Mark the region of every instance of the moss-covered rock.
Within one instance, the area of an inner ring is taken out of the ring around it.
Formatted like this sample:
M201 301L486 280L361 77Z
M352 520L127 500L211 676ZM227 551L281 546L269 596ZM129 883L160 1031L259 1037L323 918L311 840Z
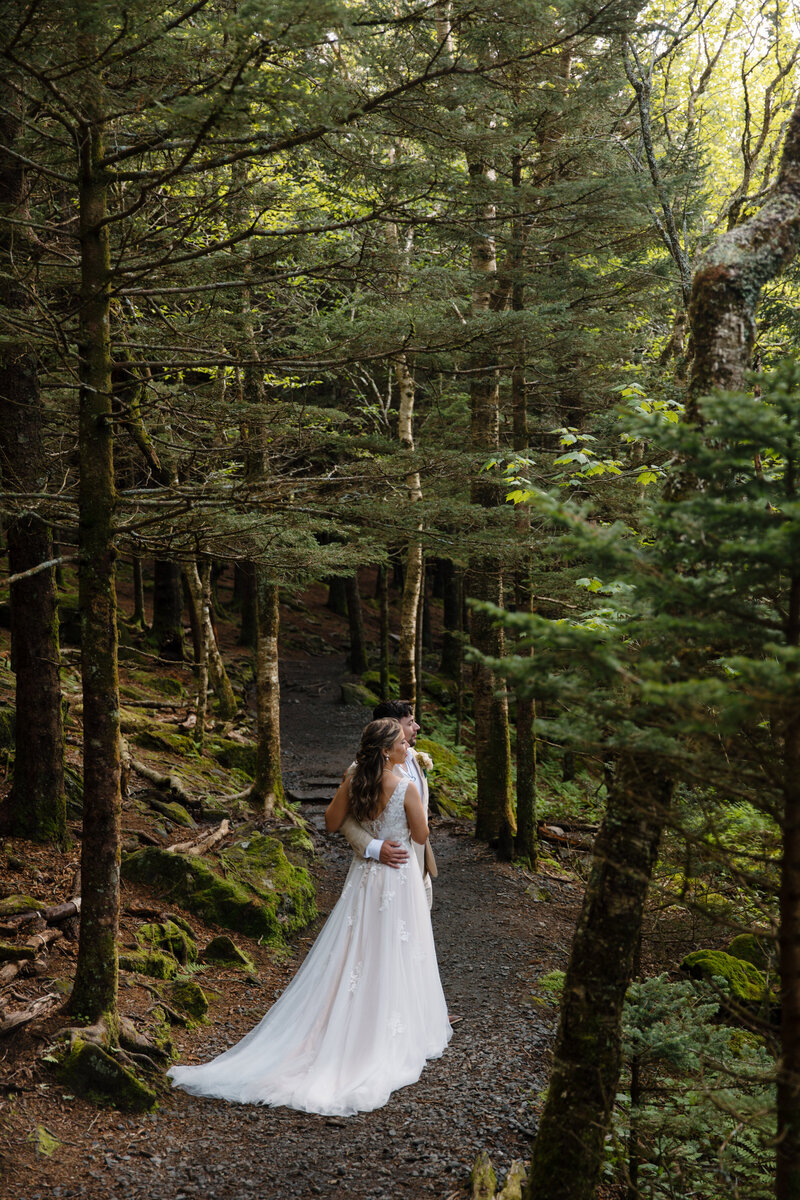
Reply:
M361 683L378 695L380 692L381 680L380 671L376 669L370 669L361 674ZM389 673L389 698L399 698L399 678L396 673L390 670Z
M379 697L367 687L362 684L351 682L342 682L341 687L341 702L347 706L374 708L379 702Z
M222 766L229 770L237 770L253 778L256 770L256 745L231 739L217 737L207 741L206 752Z
M153 978L167 980L174 978L178 974L179 966L177 961L172 955L159 950L144 950L122 951L119 956L119 964L120 970L144 975Z
M316 854L315 846L306 828L299 826L292 826L280 830L278 836L290 861L296 864L302 865L310 859L314 858Z
M22 913L43 908L42 902L26 894L12 894L0 900L0 917L8 917L18 915Z
M170 696L181 698L185 693L185 685L183 679L165 674L161 674L140 669L133 669L128 672L129 678L142 687L148 694L152 693L161 697Z
M284 948L286 935L304 928L316 915L313 884L305 869L290 864L278 840L255 833L251 838L235 844L221 854L223 874L201 856L185 856L154 847L147 847L123 858L122 876L135 882L145 883L166 900L174 902L208 922L267 942L278 948Z
M131 740L140 748L166 753L170 753L183 756L192 752L196 748L189 738L182 734L151 724L148 728L140 729L134 734Z
M75 1093L82 1096L94 1103L128 1112L143 1112L152 1109L158 1100L156 1094L131 1072L98 1045L76 1038L70 1049L62 1059L58 1067L59 1078Z
M750 963L761 971L765 971L769 968L775 968L777 955L777 948L773 940L769 940L750 934L740 934L732 940L726 952L733 957Z
M203 961L223 964L238 967L252 973L256 971L255 963L249 955L235 944L231 938L226 935L219 935L213 939L204 950L202 955Z
M0 705L0 750L13 750L15 745L15 709L6 705Z
M763 973L749 962L721 951L703 949L691 953L684 958L680 968L693 977L705 979L722 978L726 983L734 999L745 1004L762 1003L768 994L767 982Z
M472 1200L494 1200L497 1186L497 1177L487 1152L482 1150L477 1157L470 1173L470 1181L472 1188Z
M173 823L186 828L196 828L196 823L185 807L176 801L163 801L155 797L148 795L147 802L150 808L156 811Z
M197 946L195 940L173 920L169 919L163 922L154 922L143 924L136 932L136 940L145 951L157 950L173 956L182 966L197 960Z
M163 995L169 1004L188 1016L193 1022L201 1022L205 1021L209 1005L208 1000L201 986L192 979L183 977L173 981L164 988Z
M284 934L288 935L301 931L316 917L315 890L311 878L305 869L290 862L279 839L254 832L248 836L222 849L219 856L227 876L233 878L258 896L264 905L273 911Z

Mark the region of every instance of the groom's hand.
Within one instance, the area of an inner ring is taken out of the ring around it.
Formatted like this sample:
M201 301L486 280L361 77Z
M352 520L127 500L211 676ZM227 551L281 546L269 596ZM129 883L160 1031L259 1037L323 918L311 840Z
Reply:
M379 861L383 864L395 868L399 868L408 860L408 854L406 850L400 843L390 840L384 840L381 848Z

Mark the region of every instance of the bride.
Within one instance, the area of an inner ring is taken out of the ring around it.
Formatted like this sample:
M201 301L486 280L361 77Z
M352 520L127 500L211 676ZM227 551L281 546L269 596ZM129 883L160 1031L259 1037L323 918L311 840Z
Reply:
M417 1081L427 1060L442 1055L452 1033L439 976L428 904L416 855L409 853L407 864L395 870L370 859L353 858L342 894L295 977L258 1026L233 1047L205 1065L171 1067L172 1084L194 1094L240 1102L285 1106L316 1113L342 1116L382 1107L394 1090ZM411 851L411 839L423 845L429 833L420 798L414 784L394 770L405 761L407 746L398 720L382 718L365 727L354 770L341 785L324 815L328 831L338 831L348 812L377 838L394 838Z

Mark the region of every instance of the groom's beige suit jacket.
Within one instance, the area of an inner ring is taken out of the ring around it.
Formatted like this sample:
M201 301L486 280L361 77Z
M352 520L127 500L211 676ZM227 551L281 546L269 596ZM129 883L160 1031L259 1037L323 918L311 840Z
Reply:
M432 905L432 889L431 878L438 874L434 857L429 840L423 846L411 841L423 877L429 909ZM339 830L345 837L359 858L363 858L367 847L372 839L372 835L359 824L352 816L348 815ZM419 763L418 768L422 783L421 799L426 821L428 816L429 794L427 777ZM350 765L348 773L354 769L355 764ZM416 752L412 750L416 762Z

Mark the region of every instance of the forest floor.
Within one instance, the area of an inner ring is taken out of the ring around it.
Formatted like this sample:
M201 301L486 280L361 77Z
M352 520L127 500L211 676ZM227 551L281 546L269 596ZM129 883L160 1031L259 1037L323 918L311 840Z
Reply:
M444 1057L428 1065L419 1083L395 1093L382 1110L345 1119L324 1118L283 1109L248 1108L171 1093L151 1115L131 1116L92 1107L57 1083L40 1054L66 1019L58 1014L15 1035L0 1051L0 1086L6 1102L0 1137L1 1200L125 1197L129 1200L240 1200L322 1196L358 1200L468 1196L470 1169L479 1150L488 1150L501 1178L513 1158L527 1156L540 1094L545 1085L557 1008L534 988L537 977L565 966L580 895L580 880L566 873L533 874L502 863L473 837L470 823L433 818L431 831L440 871L434 890L433 921L442 979L451 1012L461 1017ZM206 1025L172 1032L181 1061L203 1061L238 1040L259 1019L294 974L338 896L351 853L343 840L323 833L322 803L303 803L302 809L317 850L312 867L320 916L283 958L238 936L258 965L256 978L215 966L198 977L211 1002ZM327 653L309 657L296 649L282 663L282 739L286 786L300 795L328 791L351 759L368 712L340 703L340 682L347 675L344 659L328 638ZM79 856L78 843L64 856L7 838L4 849L16 864L11 891L32 890L48 904L62 899ZM123 884L122 940L154 903L143 887ZM134 1016L144 1016L153 998L137 977L123 976L120 1008ZM53 974L71 976L76 946L64 939L52 948ZM57 985L56 980L18 980L20 1000ZM201 938L219 932L186 913ZM59 1143L49 1155L40 1135L42 1128Z

